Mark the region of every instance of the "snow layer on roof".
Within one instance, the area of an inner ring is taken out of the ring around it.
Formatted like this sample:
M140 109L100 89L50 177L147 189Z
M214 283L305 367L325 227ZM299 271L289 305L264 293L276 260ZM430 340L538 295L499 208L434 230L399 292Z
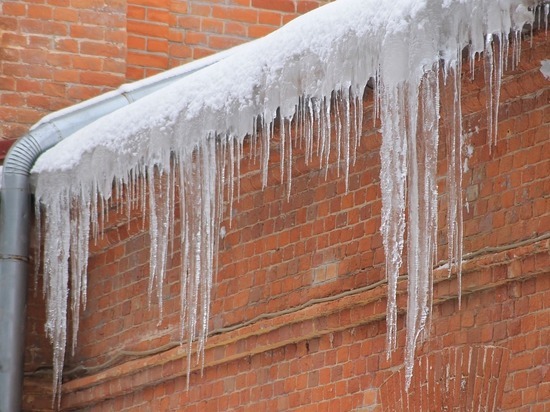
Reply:
M457 50L472 42L471 54L482 52L485 46L485 33L504 32L521 26L531 18L524 1L468 1L452 2L397 0L391 2L391 7L382 7L377 0L339 0L291 22L276 32L244 47L226 59L191 75L173 85L97 121L59 144L41 157L34 166L33 173L76 170L83 157L101 147L103 161L120 159L128 165L168 148L192 150L209 131L228 132L240 136L251 133L254 115L261 115L272 120L280 107L284 116L292 116L300 96L322 97L349 84L358 89L379 72L387 86L419 78L426 67L430 67L441 58L451 61L457 58ZM416 41L413 47L405 39Z
M48 312L47 331L54 344L54 385L59 385L65 349L70 255L71 301L73 313L73 346L76 341L80 304L86 301L86 266L90 233L99 233L97 216L102 206L96 199L109 199L114 183L131 195L137 193L149 202L151 243L150 293L160 292L167 258L174 197L172 191L157 199L154 166L169 179L169 185L180 178L183 251L182 284L182 339L199 341L199 354L208 333L209 299L217 247L223 184L233 193L233 177L238 176L240 145L246 134L262 138L261 156L265 185L270 141L274 121L280 113L281 176L286 175L290 188L292 146L289 139L291 118L299 125L309 151L316 145L317 155L328 163L331 133L336 135L338 156L347 171L361 127L362 94L369 79L374 79L376 111L382 122L381 178L382 200L382 232L386 256L388 284L388 347L395 347L397 309L395 295L404 244L405 208L411 211L407 225L408 249L409 298L407 314L406 375L410 381L417 339L424 334L431 307L431 275L437 230L437 195L436 172L440 86L438 73L441 68L454 88L454 118L449 138L449 268L461 262L461 192L462 138L460 106L460 76L462 49L468 45L471 62L478 53L485 52L489 133L496 136L499 84L508 50L508 33L517 33L533 19L535 0L392 0L338 0L294 20L276 32L240 48L235 53L85 127L42 155L35 164L36 198L43 205L46 218L44 262ZM138 175L147 180L148 190L136 183ZM259 122L264 133L256 133ZM494 41L503 46L493 49Z

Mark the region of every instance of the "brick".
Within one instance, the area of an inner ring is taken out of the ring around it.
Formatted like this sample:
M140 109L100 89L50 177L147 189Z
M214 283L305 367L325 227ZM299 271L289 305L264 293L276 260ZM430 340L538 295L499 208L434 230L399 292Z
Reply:
M7 91L12 91L16 90L16 80L10 77L0 77L0 90Z
M27 46L27 41L28 37L25 35L21 35L7 32L2 34L2 41L9 45L18 46Z
M128 21L127 27L129 32L140 35L153 37L166 38L168 34L168 28L166 25L156 24L146 22Z
M182 16L177 18L177 26L184 29L199 30L201 26L201 23L202 19L198 17L194 16Z
M36 5L32 4L34 5L28 5L27 8L27 13L26 15L31 18L38 19L47 20L51 19L53 15L53 11L52 7L40 5Z
M191 9L189 13L191 15L196 16L200 16L211 17L212 15L212 7L207 5L202 4L192 3L191 5Z
M147 9L145 7L137 6L132 4L128 4L127 11L127 17L128 19L141 20L145 20L146 12Z
M212 35L208 37L208 46L213 49L222 50L238 45L242 43L242 39L234 39L229 37L225 37Z
M26 15L26 11L27 9L25 4L21 4L20 2L6 1L2 3L2 14L5 16L24 16Z
M208 40L208 36L205 34L200 32L196 32L188 31L185 36L185 43L189 45L206 45Z
M70 4L70 0L47 0L46 3L53 6L68 7Z
M21 58L20 55L20 51L16 49L10 49L7 48L0 50L0 59L4 61L18 62Z
M4 31L16 31L17 29L18 22L16 18L14 17L10 17L0 16L0 28Z
M148 6L168 9L170 5L171 1L169 0L129 0L129 3L136 5Z
M252 38L258 38L263 37L274 31L274 28L269 26L257 25L252 25L254 26L249 26L248 31L248 36Z
M192 55L192 50L190 47L183 45L175 44L171 44L169 47L169 54L176 57L183 58L190 58Z
M53 11L53 19L57 21L71 22L73 23L78 21L79 15L78 11L73 9L59 8L54 8Z
M0 96L0 101L1 105L14 106L23 106L25 101L24 97L22 95L15 93L9 93L3 92Z
M127 58L128 64L147 67L156 68L154 67L161 68L167 68L168 60L166 56L155 55L145 54L140 54L132 52L129 52Z
M153 52L167 53L168 52L168 48L169 46L167 41L163 40L148 39L147 44L147 50Z
M316 1L312 1L302 0L298 2L297 2L296 6L297 8L297 12L301 14L308 12L315 9L319 7L320 3Z
M76 40L70 39L56 39L55 42L55 49L60 51L73 53L77 53L78 51L78 44L79 44Z
M136 36L128 36L127 43L128 50L129 49L140 50L144 50L146 49L147 39L146 37Z
M84 25L97 26L106 28L110 31L120 29L124 29L126 25L126 21L119 14L115 13L100 12L94 11L81 10L79 13L79 22Z
M63 84L49 83L45 83L44 86L43 91L44 89L44 94L48 96L65 97L66 93L66 86Z
M201 19L201 23L200 27L202 31L204 31L212 33L217 33L219 34L224 32L224 27L225 25L223 21L221 20L206 18Z
M84 38L94 40L101 40L105 38L105 30L100 27L88 26L70 25L70 36L77 38Z
M79 81L80 75L80 71L78 70L56 70L53 74L53 80L56 81L61 82L78 83Z
M98 85L110 87L117 87L122 83L122 79L118 76L111 74L102 73L94 72L82 72L80 78L82 84L89 85Z
M262 9L275 10L279 10L279 11L292 13L296 11L295 8L295 2L288 0L252 0L252 6L256 8Z
M85 56L78 56L74 55L72 59L73 63L73 69L79 69L96 71L100 71L102 68L102 64L101 60L95 57Z
M16 83L16 90L21 93L30 92L40 93L42 91L43 87L43 82L38 81L34 80L24 79L18 79Z
M267 25L271 25L277 27L281 26L282 18L282 14L278 12L263 11L258 14L258 23ZM301 1L300 3L297 4L301 4Z
M212 16L216 18L237 21L239 22L256 23L258 19L258 13L256 10L252 10L243 8L227 8L223 7L215 6L212 11Z
M80 51L82 54L89 55L106 57L117 58L123 57L123 50L119 46L111 44L107 44L100 42L96 42L82 41L80 44Z
M169 15L168 10L161 10L152 8L148 8L150 9L147 9L147 18L146 16L147 21L162 23L168 24L169 19Z

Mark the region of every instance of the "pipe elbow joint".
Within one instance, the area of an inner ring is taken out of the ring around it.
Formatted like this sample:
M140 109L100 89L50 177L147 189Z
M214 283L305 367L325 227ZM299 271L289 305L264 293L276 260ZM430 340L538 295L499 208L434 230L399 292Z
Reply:
M62 135L52 122L42 124L28 133L17 141L10 150L7 155L4 164L4 178L15 175L29 176L30 172L36 160L44 151L53 146L62 139Z

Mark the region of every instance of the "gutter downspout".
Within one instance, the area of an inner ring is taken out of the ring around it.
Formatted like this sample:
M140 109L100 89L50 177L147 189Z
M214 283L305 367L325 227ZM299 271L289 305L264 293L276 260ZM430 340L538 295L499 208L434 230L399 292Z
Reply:
M129 85L123 85L118 89L47 116L30 129L30 131L16 142L8 153L4 163L0 193L0 412L14 412L21 410L25 339L26 302L31 205L30 172L36 160L41 154L78 130L98 119L139 99L167 86L175 81L215 63L234 53L237 47L185 65Z

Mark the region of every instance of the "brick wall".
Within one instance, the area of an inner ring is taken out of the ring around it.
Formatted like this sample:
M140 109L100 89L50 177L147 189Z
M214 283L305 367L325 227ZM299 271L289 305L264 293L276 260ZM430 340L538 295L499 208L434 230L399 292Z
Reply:
M3 0L0 4L0 159L4 157L8 144L25 134L30 126L48 113L93 97L128 81L137 80L266 34L299 15L329 0L232 0L221 2L217 0Z
M388 361L385 352L385 306L384 259L380 234L379 150L380 137L372 120L372 96L366 95L363 138L355 165L350 169L350 191L346 194L343 175L332 162L328 172L304 165L303 151L296 147L292 195L287 202L284 183L279 182L278 145L273 146L268 188L262 192L259 167L247 158L242 160L241 198L234 204L232 222L223 221L226 232L219 255L220 267L214 285L204 372L195 366L187 389L185 348L178 345L179 306L178 253L171 262L164 291L164 317L159 324L157 303L148 306L148 234L142 230L141 216L133 216L128 225L111 210L113 217L103 239L92 246L89 275L89 302L83 315L76 354L67 358L62 408L69 410L315 410L424 410L429 395L437 405L498 406L503 410L547 410L550 406L550 309L550 83L540 74L540 61L550 57L549 43L543 32L524 42L520 67L506 74L502 85L498 145L492 148L488 145L482 63L477 64L473 82L465 68L462 100L466 143L474 148L463 180L468 207L465 213L465 254L462 307L458 309L456 277L443 268L435 271L433 320L428 338L418 349L418 364L409 397L402 388L405 292L404 280L399 285L398 349ZM50 351L41 334L43 303L30 292L25 410L48 410L47 382ZM157 24L174 34L172 9L167 22L162 17L171 4L133 0L132 17L159 15ZM445 261L445 193L446 147L442 137L439 162L441 194L439 260ZM145 52L155 36L134 30L135 37L143 39ZM210 4L208 14L215 17L216 4ZM427 385L425 375L433 376L435 385ZM152 54L163 56L166 50L161 47Z
M119 0L89 0L13 1L5 0L0 5L0 139L15 139L23 135L32 124L48 113L89 98L121 84L125 79L126 34L125 5Z

